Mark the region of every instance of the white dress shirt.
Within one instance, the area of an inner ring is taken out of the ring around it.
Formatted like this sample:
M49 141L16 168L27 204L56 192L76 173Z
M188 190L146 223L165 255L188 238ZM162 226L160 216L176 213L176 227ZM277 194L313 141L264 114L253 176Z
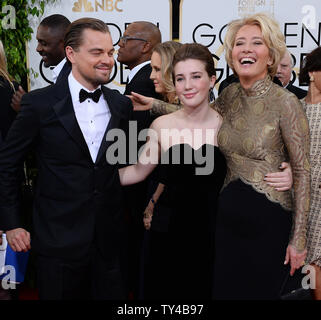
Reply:
M96 90L90 91L84 87L76 80L71 72L68 77L68 82L75 114L77 120L91 155L93 162L95 162L97 157L98 152L108 124L111 116L109 108L107 103L102 94L98 102L96 103L91 99L87 99L80 104L79 97L79 93L81 89L83 89L89 92L92 92ZM97 87L101 89L101 86Z
M128 83L132 80L138 71L143 67L148 64L150 64L151 61L146 61L142 63L133 68L130 72L128 76Z
M63 67L66 62L66 58L65 58L53 69L52 70L52 79L54 83L55 83Z

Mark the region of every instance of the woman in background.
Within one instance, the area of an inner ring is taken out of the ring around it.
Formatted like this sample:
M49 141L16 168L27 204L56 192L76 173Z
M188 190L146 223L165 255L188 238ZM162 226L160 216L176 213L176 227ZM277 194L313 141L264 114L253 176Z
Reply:
M286 49L283 36L276 21L265 14L256 14L249 17L233 21L229 25L224 43L226 54L226 60L240 81L225 88L214 104L223 117L223 123L218 136L218 144L226 158L228 170L224 188L220 195L217 213L215 246L214 299L278 299L282 285L289 271L286 264L290 263L292 275L301 266L306 255L306 232L310 193L309 138L309 130L307 120L299 100L290 92L273 83L272 79L276 72L278 64ZM278 192L264 182L266 172L277 172L280 163L288 160L291 164L294 183L293 199L290 191Z
M305 58L303 67L300 73L300 82L309 85L309 88L307 96L301 100L308 119L310 131L310 154L311 176L311 203L308 222L307 237L307 257L306 262L310 264L314 267L316 278L316 287L313 291L315 300L321 300L321 47L318 47Z

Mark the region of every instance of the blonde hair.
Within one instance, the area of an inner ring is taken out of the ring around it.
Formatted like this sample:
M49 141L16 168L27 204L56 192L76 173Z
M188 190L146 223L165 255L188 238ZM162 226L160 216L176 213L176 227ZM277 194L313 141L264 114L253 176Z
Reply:
M14 86L11 80L13 80L12 79L7 70L7 62L2 41L0 39L0 76L1 76L6 80L8 81L10 85L15 91Z
M261 30L263 39L265 43L269 50L270 56L272 60L272 64L268 66L268 72L272 77L276 74L279 63L283 56L286 51L286 48L284 36L281 32L278 22L275 19L264 13L258 13L253 15L245 17L246 18L231 21L228 25L228 27L224 42L225 53L225 57L228 64L233 70L234 73L236 73L233 67L232 55L232 51L234 46L236 35L240 28L246 25L254 25L258 26Z
M175 103L175 89L172 76L172 63L174 55L178 48L179 48L183 45L181 43L174 41L168 41L161 43L157 44L152 51L158 53L161 59L161 75L163 84L165 88L165 92L164 95L166 100L171 103Z

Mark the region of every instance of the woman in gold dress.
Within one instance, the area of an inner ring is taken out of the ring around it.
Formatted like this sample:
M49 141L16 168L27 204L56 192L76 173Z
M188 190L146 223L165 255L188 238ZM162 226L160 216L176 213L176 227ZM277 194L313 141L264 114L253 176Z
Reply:
M286 263L291 265L291 275L301 266L306 255L306 231L309 208L310 184L309 149L309 130L307 120L299 100L288 91L273 83L271 79L276 74L277 66L286 49L283 36L276 21L265 14L256 14L249 17L233 21L229 24L224 44L227 62L239 79L241 83L233 83L223 91L215 103L217 109L223 117L223 123L218 136L218 144L226 158L228 169L224 188L220 195L216 222L214 288L214 299L277 299L288 270ZM276 172L281 162L290 161L293 173L294 186L293 199L290 191L278 192L263 181L267 172Z

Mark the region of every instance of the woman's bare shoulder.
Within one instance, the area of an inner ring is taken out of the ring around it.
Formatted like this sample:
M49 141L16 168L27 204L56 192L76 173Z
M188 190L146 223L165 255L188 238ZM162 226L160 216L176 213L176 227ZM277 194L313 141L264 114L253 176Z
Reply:
M177 111L169 114L168 114L157 117L152 123L151 127L154 129L158 129L172 127L175 122L179 117L180 110Z

